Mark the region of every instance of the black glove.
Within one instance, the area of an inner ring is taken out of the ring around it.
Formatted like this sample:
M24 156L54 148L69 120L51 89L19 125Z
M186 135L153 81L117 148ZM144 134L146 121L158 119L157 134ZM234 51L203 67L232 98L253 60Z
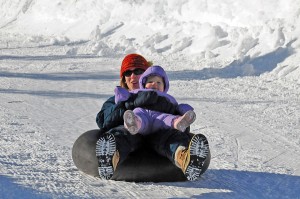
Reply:
M158 96L157 103L151 105L147 105L143 107L143 108L156 111L161 112L172 114L177 114L176 107L177 109L177 106L170 102L167 98L162 96Z
M134 106L137 107L142 107L147 105L151 105L157 103L158 97L159 97L156 91L144 91L142 92L138 92L136 97L134 101Z
M136 94L130 97L125 103L125 107L128 109L132 110L137 107L141 107L143 108L146 106L152 105L157 103L158 97L159 97L156 91L141 91Z

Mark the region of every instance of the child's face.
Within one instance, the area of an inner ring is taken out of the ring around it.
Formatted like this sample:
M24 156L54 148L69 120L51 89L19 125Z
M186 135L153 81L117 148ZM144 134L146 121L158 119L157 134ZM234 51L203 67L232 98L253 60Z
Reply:
M163 92L164 90L164 82L162 77L158 76L149 76L146 81L145 88L149 89L153 89Z

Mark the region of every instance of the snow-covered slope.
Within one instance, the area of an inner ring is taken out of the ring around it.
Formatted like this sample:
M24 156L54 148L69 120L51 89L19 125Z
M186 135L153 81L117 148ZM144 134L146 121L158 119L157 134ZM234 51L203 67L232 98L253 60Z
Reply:
M243 74L250 75L272 70L280 63L281 67L276 71L281 76L286 76L291 71L297 70L299 76L299 68L295 69L298 60L300 43L298 39L300 32L299 0L275 1L270 0L264 1L256 0L248 2L228 0L224 1L220 0L215 1L205 0L198 1L188 0L159 0L154 1L146 0L142 1L124 0L96 1L86 0L76 1L46 0L42 1L30 0L17 0L7 1L1 0L0 23L1 32L27 34L32 35L23 42L34 42L43 45L64 45L70 43L89 43L82 49L71 49L68 53L73 55L79 53L106 56L112 56L132 52L138 52L149 55L174 59L184 57L192 61L192 64L172 64L172 69L201 69L205 67L221 68L237 60L239 66L242 66ZM293 65L286 68L289 63Z
M299 198L300 176L300 82L299 51L300 19L299 0L260 1L256 0L247 2L230 0L222 1L165 0L155 1L114 0L106 1L13 0L9 1L0 0L0 178L0 198L61 198L65 197L84 198L266 198ZM114 86L118 85L118 74L120 63L125 54L132 52L141 53L148 59L164 67L170 78L170 94L174 95L179 101L191 104L196 109L197 119L192 128L193 133L203 133L208 137L212 152L212 161L209 169L198 182L164 183L133 183L106 181L84 175L77 170L72 161L71 154L72 145L78 136L84 132L96 128L95 117L103 102L113 94Z

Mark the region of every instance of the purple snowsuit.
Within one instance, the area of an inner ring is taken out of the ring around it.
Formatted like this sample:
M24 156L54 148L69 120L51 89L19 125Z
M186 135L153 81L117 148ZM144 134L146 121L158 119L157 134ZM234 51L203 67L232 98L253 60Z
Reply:
M140 92L156 91L159 96L163 96L169 100L172 103L177 106L177 110L181 115L174 115L155 111L142 108L135 108L133 111L135 115L141 118L141 128L138 133L146 135L152 132L156 132L160 129L167 129L172 128L173 120L177 118L182 115L188 111L194 109L190 105L186 104L178 104L174 97L166 93L168 92L169 86L169 81L165 71L162 67L158 66L152 66L147 69L142 75L139 80L139 84L140 88L133 91L129 91L121 87L116 87L115 92L115 100L116 104L119 102L125 101L133 94ZM164 92L159 91L151 89L145 89L145 85L146 81L149 76L159 76L163 78L164 84Z

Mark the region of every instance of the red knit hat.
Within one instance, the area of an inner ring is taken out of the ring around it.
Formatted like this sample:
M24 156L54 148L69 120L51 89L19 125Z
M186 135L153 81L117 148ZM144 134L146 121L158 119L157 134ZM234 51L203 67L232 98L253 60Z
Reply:
M129 54L123 59L120 72L120 77L122 78L124 72L130 69L140 68L146 70L151 64L142 56L138 54Z

